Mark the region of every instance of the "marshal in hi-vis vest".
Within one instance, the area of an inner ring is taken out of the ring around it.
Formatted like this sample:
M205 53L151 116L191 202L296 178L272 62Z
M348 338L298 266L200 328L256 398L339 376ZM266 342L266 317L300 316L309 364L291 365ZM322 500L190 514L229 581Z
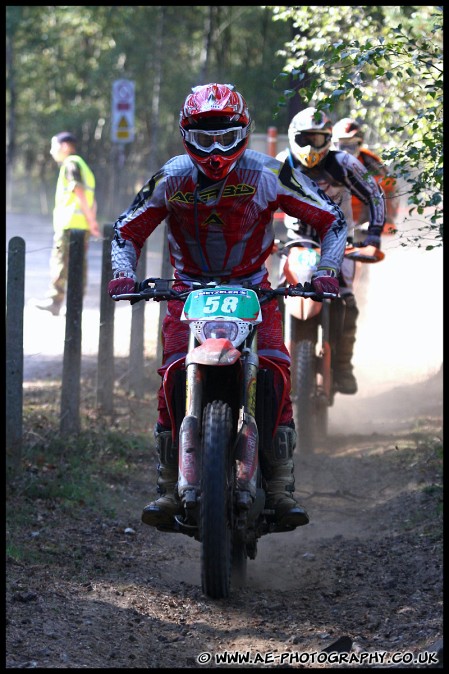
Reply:
M93 207L95 196L95 177L91 170L84 160L79 155L69 155L61 165L56 189L55 202L53 217L54 230L59 231L67 229L75 229L90 230L89 225L81 209L77 198L73 190L73 184L67 180L65 173L66 165L70 162L76 162L80 169L87 200L90 207Z

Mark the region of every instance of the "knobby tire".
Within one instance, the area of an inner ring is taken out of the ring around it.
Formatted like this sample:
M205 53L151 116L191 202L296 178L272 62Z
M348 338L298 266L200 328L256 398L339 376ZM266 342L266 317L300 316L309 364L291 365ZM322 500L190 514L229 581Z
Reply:
M317 419L315 406L317 398L316 395L316 382L317 378L316 365L315 342L308 340L304 340L296 343L294 370L293 374L294 378L294 383L296 412L298 445L299 452L306 454L312 454L315 448L316 429Z
M201 488L200 528L200 537L202 545L201 558L201 568L202 590L208 596L215 599L227 598L230 592L232 557L232 533L231 528L232 506L233 467L230 448L232 437L232 414L230 406L220 401L215 401L205 406L203 418L202 463Z

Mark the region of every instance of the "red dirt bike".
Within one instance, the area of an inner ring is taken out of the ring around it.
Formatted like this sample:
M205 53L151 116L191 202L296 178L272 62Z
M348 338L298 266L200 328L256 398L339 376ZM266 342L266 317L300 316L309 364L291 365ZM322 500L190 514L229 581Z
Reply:
M342 331L345 313L345 300L340 297L332 302L327 299L320 301L303 296L291 297L286 296L283 301L284 330L285 342L291 356L292 399L298 439L298 449L306 454L313 452L316 447L326 441L328 432L328 411L334 402L335 390L333 378L333 358L338 347L339 337ZM277 241L277 253L284 261L281 265L281 277L289 284L304 284L310 281L320 259L320 246L315 240L302 236L283 243ZM344 256L357 262L374 263L381 261L385 254L373 246L348 245Z
M164 377L163 386L172 423L174 445L178 447L179 463L177 493L183 514L174 517L171 527L157 527L161 531L180 532L201 542L201 579L203 593L215 599L228 597L232 580L242 586L245 580L247 559L255 559L258 539L263 535L280 531L274 520L274 511L265 508L266 496L258 457L264 445L272 442L286 392L285 379L278 365L257 354L257 326L262 321L260 304L275 296L295 296L326 299L337 296L329 293L320 296L300 285L282 287L268 290L256 285L225 285L193 283L192 289L181 292L174 291L171 286L173 280L149 278L141 282L136 293L116 295L113 300L147 300L164 301L176 298L185 302L181 320L190 326L188 354L169 365ZM282 387L280 400L275 394L274 373L275 369Z

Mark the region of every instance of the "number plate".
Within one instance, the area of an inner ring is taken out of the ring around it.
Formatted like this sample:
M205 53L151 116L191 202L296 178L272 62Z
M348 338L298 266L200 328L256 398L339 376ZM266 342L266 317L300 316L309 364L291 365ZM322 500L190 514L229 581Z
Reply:
M219 288L207 289L199 289L191 292L185 303L181 319L186 322L197 320L211 318L216 318L237 319L254 323L260 323L262 319L259 300L255 291L238 287L226 286L228 287L220 286Z
M304 269L313 267L317 266L320 259L320 255L319 252L313 249L309 249L295 248L293 252L293 256L295 261L295 265L296 265Z

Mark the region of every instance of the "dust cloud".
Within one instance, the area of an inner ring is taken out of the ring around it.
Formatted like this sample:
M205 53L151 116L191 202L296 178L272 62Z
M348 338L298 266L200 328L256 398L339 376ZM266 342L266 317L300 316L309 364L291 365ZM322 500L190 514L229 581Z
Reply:
M386 255L381 263L363 265L355 291L359 308L358 328L353 360L354 370L358 383L358 393L354 396L337 395L329 416L329 432L365 432L369 430L382 432L400 411L410 417L425 413L426 397L440 396L442 406L442 378L437 377L443 362L443 253L441 247L426 251L424 246L419 248L413 244L402 246L403 239L397 234L390 237L383 236L382 248ZM402 227L403 234L413 232L413 222L406 220Z

